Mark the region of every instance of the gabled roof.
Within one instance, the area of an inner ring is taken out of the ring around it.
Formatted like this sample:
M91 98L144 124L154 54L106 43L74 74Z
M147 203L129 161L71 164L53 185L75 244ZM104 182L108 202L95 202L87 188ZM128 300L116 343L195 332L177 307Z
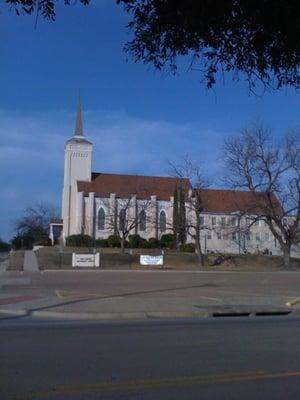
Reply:
M244 213L256 215L260 215L265 214L266 208L271 204L267 202L265 193L258 192L254 193L247 191L221 190L215 189L195 189L199 196L203 204L204 210L205 212L218 213ZM271 197L271 202L277 214L282 213L282 209L278 200L272 192Z
M59 225L63 224L63 219L57 218L53 218L50 220L50 224L56 225L55 224Z
M92 178L91 182L83 181L77 181L77 186L78 192L83 192L86 197L89 192L94 192L97 197L109 198L110 194L114 194L119 198L127 198L132 195L136 195L138 199L149 199L151 195L156 195L158 200L170 201L170 197L173 196L176 185L181 185L187 197L189 191L192 187L189 180L180 178L151 176L99 173L92 173ZM238 213L238 212L256 215L261 215L265 213L268 204L264 193L254 193L247 191L240 191L216 189L194 189L194 192L198 193L204 208L204 212L221 214ZM275 195L271 193L272 203L277 214L283 213L280 205Z
M132 195L136 195L138 199L149 199L151 195L156 195L158 200L162 200L169 201L171 196L173 196L176 185L182 185L186 195L191 187L190 181L187 179L182 179L171 177L145 176L135 175L113 174L103 173L92 173L92 182L81 181L77 181L78 192L83 192L85 196L90 192L94 192L97 197L108 198L113 192L119 198L127 198Z

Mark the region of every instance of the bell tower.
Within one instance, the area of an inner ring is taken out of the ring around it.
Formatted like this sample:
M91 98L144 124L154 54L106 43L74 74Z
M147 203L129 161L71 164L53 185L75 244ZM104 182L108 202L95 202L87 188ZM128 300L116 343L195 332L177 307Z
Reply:
M63 234L64 238L72 234L78 233L76 230L76 215L77 181L91 181L92 143L87 140L86 139L83 132L82 109L80 97L78 101L74 136L66 142L64 150L64 183L62 201Z

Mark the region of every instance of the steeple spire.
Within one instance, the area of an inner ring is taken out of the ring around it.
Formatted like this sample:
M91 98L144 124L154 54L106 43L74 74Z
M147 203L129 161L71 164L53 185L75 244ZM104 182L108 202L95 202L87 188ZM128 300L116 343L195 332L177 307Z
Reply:
M80 95L78 99L77 112L76 119L75 132L75 136L78 137L83 137L83 131L82 114L81 100Z

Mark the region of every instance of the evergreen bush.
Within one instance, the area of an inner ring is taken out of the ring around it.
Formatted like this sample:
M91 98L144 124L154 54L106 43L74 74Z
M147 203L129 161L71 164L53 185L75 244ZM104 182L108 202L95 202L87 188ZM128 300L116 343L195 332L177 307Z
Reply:
M128 236L129 242L131 248L151 248L151 244L145 239L141 237L141 236L137 234L133 234Z
M108 247L119 247L117 248L121 247L121 245L120 238L116 235L110 235L107 240L108 242ZM126 246L126 243L125 244Z
M34 242L33 245L40 246L52 246L52 242L51 242L50 238L44 238L46 239L42 239Z
M73 247L91 247L93 243L93 239L89 235L81 234L74 234L76 235L71 235L66 238L66 246Z
M170 248L170 249L174 247L175 243L175 238L173 234L164 234L161 236L160 243L161 247L164 248Z
M139 244L139 248L148 249L146 248L151 248L151 244L147 240L142 238L142 239Z
M192 243L188 243L180 245L180 252L185 252L194 253L195 251L195 245Z
M159 248L160 246L160 241L154 237L150 238L149 238L148 242L150 246L150 248Z
M129 243L131 248L139 248L142 241L143 240L145 240L139 235L137 234L133 234L128 236Z
M99 240L98 238L95 242L95 245L96 247L105 248L109 247L109 244L108 239L99 238Z

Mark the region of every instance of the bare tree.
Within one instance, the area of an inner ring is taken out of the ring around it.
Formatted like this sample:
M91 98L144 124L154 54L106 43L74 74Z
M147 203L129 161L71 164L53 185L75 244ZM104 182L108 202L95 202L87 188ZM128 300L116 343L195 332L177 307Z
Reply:
M284 266L288 268L290 264L290 258L291 246L299 243L300 225L300 152L299 133L291 132L285 134L280 142L275 142L270 131L261 124L258 124L249 129L244 129L239 136L232 137L225 141L224 148L224 161L228 172L226 180L233 188L251 191L252 197L251 203L244 212L253 216L253 223L257 220L264 220L282 249Z
M24 211L23 216L14 222L16 235L16 238L21 237L25 237L30 238L30 242L34 242L47 239L49 238L50 218L59 218L59 209L55 205L43 202L38 202L27 207Z
M22 217L15 222L15 228L17 234L25 234L29 232L34 235L48 235L49 231L50 223L50 218L57 218L59 214L57 207L52 204L42 202L38 202L29 206L25 209Z
M186 213L185 226L187 233L194 241L200 265L204 267L204 257L201 244L201 231L209 228L203 224L201 220L201 215L204 209L203 201L202 199L201 190L209 186L209 182L205 175L205 173L201 165L195 162L187 155L185 155L179 164L175 164L169 161L168 163L170 168L170 175L182 179L189 179L195 189L191 189L185 199Z
M242 211L238 211L231 214L224 226L219 226L214 229L217 233L217 234L222 235L238 249L238 254L247 253L248 249L248 241L250 237L251 227L253 224L252 218L249 223L249 218L245 219Z
M152 210L152 203L150 199L144 200L137 199L135 195L125 199L116 199L114 206L108 206L109 213L108 211L107 225L114 234L119 237L121 245L121 252L124 253L126 240L131 232L137 233L139 227L146 231L148 223L152 222L151 212Z

